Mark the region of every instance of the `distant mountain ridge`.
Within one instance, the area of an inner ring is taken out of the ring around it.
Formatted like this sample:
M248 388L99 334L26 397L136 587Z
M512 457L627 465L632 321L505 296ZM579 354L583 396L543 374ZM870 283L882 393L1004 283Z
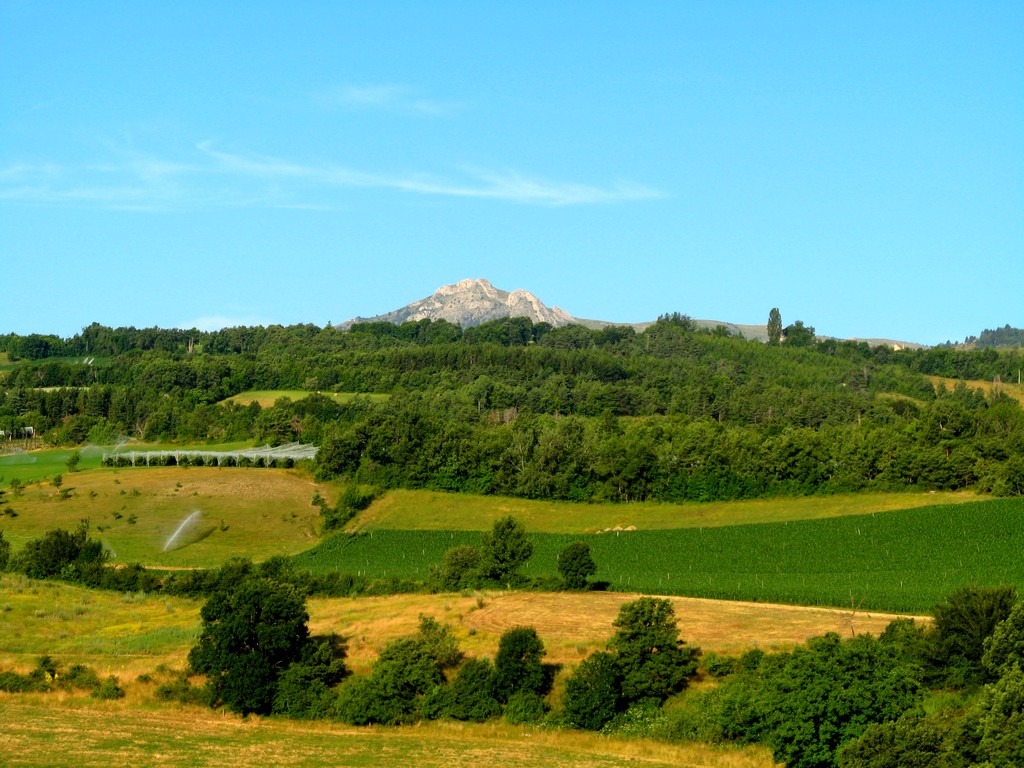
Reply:
M506 291L496 287L485 278L471 278L438 288L432 295L389 312L371 317L356 317L337 326L344 330L357 323L380 322L398 324L423 320L443 320L466 328L497 319L512 317L526 317L535 323L547 323L554 327L578 324L595 330L611 326L631 326L639 333L654 322L623 323L577 318L556 306L549 307L528 291L521 289ZM730 333L761 341L768 341L767 325L737 324L713 320L693 319L696 326L704 328L725 327ZM924 346L916 343L886 339L851 339L855 341L866 341L873 346L882 345L898 348L918 348Z
M342 324L340 328L347 328L356 323L369 322L386 322L398 324L426 319L447 321L465 327L475 326L492 320L511 317L526 317L536 323L544 322L556 327L576 324L580 322L559 307L548 307L530 292L520 289L509 292L497 288L484 278L465 279L453 284L440 287L430 296L390 312L368 318L357 317Z

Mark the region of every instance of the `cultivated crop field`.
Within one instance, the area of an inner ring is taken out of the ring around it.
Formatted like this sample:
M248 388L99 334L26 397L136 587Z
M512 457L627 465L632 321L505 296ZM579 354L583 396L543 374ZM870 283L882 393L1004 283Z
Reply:
M969 505L948 505L828 519L754 525L656 530L618 531L587 535L598 569L596 577L618 591L811 605L847 606L906 612L926 612L948 593L965 584L1014 584L1024 589L1024 500L998 500ZM296 565L320 572L336 570L378 577L425 578L447 549L455 545L479 543L480 533L469 531L424 531L372 530L365 533L336 535L296 558ZM559 550L580 536L561 534L531 534L535 552L523 571L529 575L553 574Z

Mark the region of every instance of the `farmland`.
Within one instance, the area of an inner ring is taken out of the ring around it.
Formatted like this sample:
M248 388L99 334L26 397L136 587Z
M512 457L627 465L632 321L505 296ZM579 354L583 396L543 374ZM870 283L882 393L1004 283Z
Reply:
M245 406L255 402L264 408L272 407L278 400L285 398L294 401L300 400L313 394L325 396L337 403L348 403L358 397L367 399L372 402L382 402L388 398L387 394L364 393L346 393L338 392L289 389L290 390L252 390L244 391L227 398L223 402L231 402Z
M424 491L392 490L378 500L348 528L353 531L386 530L451 530L484 531L500 516L513 515L531 531L550 533L591 533L609 528L634 526L643 530L712 527L794 521L870 514L918 507L983 501L985 497L969 492L906 493L876 493L760 499L739 501L671 504L658 502L612 503L572 503Z
M156 567L216 567L232 556L246 556L260 561L273 555L300 553L317 541L318 522L316 509L309 504L315 487L309 478L296 471L264 468L251 470L209 467L163 467L155 468L107 468L64 474L64 489L74 488L66 500L48 483L28 486L17 499L8 494L3 510L16 512L16 517L0 516L5 537L17 547L53 528L75 529L83 518L90 522L90 535L104 543L117 563L137 562ZM199 512L173 547L164 547L185 519Z
M259 560L278 554L293 555L298 566L317 572L338 571L377 578L425 579L448 547L474 543L498 516L512 514L526 524L536 546L525 575L552 576L558 551L580 535L590 544L599 568L596 578L615 591L697 596L710 598L922 612L954 588L967 583L1024 583L1017 555L1023 545L1021 501L994 501L966 493L878 494L699 504L574 504L401 490L389 492L353 521L350 532L320 540L318 512L309 502L317 489L327 498L338 497L334 484L316 484L298 470L164 467L158 468L103 468L65 474L65 485L74 491L63 501L49 484L31 485L3 508L17 513L3 518L4 536L17 547L55 527L71 529L88 518L92 537L102 540L117 562L137 562L158 567L214 567L239 554ZM36 464L6 465L40 471L61 469L62 452L43 452ZM163 548L184 520L200 512L168 551Z
M1017 554L1024 549L1024 500L1006 500L967 505L949 505L829 519L755 525L659 530L613 531L586 537L599 568L595 579L606 581L612 590L812 605L852 606L921 613L958 586L970 583L1024 585L1024 569ZM296 564L316 571L338 570L376 577L425 578L447 549L458 544L476 544L480 536L476 532L375 530L359 534L339 534L295 558ZM534 554L524 570L527 575L551 574L559 551L578 535L533 533Z

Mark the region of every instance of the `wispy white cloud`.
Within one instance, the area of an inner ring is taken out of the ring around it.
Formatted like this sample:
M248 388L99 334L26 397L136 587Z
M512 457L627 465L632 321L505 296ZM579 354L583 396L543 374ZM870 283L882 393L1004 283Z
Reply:
M242 155L220 151L208 143L200 148L227 168L264 179L299 179L328 187L358 187L391 189L428 195L503 200L511 202L557 206L619 202L663 197L662 193L650 187L630 182L618 182L608 187L551 181L513 171L497 172L465 167L457 177L422 173L399 175L370 173L335 165L307 165L264 156Z
M626 180L604 186L551 180L512 170L497 171L475 168L458 168L444 174L418 172L400 173L371 172L336 164L299 162L277 157L226 151L209 141L198 144L195 155L182 162L137 152L112 151L110 159L76 168L51 164L14 164L0 170L0 200L53 204L77 204L116 209L150 210L207 207L269 207L326 210L343 205L342 192L358 189L390 190L407 194L501 201L527 205L560 206L606 204L663 197L661 191Z
M328 106L355 109L370 109L425 116L440 116L450 114L458 109L458 104L431 99L417 95L412 89L405 86L384 84L382 85L347 85L319 92L314 97L317 102Z

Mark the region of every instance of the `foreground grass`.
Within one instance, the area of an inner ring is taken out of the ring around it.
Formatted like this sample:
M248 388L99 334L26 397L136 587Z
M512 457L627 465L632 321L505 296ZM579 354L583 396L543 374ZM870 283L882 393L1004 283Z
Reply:
M350 766L447 768L453 765L497 765L512 768L543 765L547 768L576 768L621 766L625 761L654 768L673 766L712 768L769 768L774 765L766 748L724 749L695 745L673 745L644 741L625 741L589 734L509 726L499 723L478 725L435 723L403 728L359 729L326 723L310 723L252 717L243 719L196 708L139 708L120 702L98 704L81 697L15 696L0 694L0 752L9 766L136 766L175 766L190 767L230 765L236 768L264 768L268 766Z
M10 497L3 510L16 512L15 518L0 513L0 529L16 549L53 528L75 529L81 520L89 520L91 536L104 542L116 563L138 562L153 567L217 567L231 557L247 557L257 560L300 552L317 542L319 525L318 510L310 504L316 485L306 476L295 470L200 467L164 467L156 468L107 468L64 474L63 490L72 489L68 499L60 499L57 489L47 482L29 486L18 499ZM165 552L168 541L190 516L192 518Z
M621 504L605 503L601 504L541 501L500 497L427 491L393 490L379 499L350 526L349 530L442 530L487 531L500 516L513 515L531 531L550 533L590 533L607 529L634 527L642 530L709 527L806 520L870 514L926 506L966 503L988 499L971 492L881 493L763 499L743 501L674 504L655 502Z

